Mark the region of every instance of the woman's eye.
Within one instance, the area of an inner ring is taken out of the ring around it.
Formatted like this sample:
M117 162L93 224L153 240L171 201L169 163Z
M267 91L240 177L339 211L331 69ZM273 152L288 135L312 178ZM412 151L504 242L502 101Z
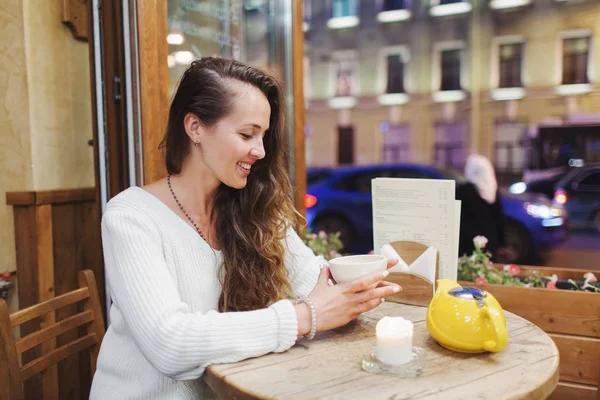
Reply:
M253 136L249 134L247 134L241 133L240 135L246 140L252 139Z

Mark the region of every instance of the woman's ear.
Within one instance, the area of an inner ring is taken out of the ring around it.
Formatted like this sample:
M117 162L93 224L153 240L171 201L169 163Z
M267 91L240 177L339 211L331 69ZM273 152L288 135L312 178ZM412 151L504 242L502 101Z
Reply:
M184 117L183 123L186 133L193 143L198 144L201 140L204 132L204 128L199 118L195 114L191 113L187 113Z

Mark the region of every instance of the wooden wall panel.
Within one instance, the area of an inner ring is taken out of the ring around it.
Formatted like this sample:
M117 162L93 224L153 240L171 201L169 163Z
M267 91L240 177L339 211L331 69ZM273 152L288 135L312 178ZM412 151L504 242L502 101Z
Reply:
M592 386L579 384L573 384L565 382L559 382L556 388L552 394L548 398L548 400L597 400L597 389Z
M538 289L531 290L526 288L498 285L484 285L483 288L493 294L501 304L503 308L520 316L534 323L546 332L564 334L586 336L600 338L600 296L594 293L562 290Z
M600 370L600 339L573 336L550 334L551 337L554 341L560 353L560 380L570 382L594 385L595 386L599 384Z

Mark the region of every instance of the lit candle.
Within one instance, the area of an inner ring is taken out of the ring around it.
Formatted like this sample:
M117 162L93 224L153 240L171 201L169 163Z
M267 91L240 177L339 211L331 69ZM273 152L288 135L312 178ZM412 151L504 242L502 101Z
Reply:
M376 335L377 339L376 348L376 355L379 360L385 364L396 365L404 364L410 361L412 356L413 323L401 317L390 317L386 316L379 321L376 326Z

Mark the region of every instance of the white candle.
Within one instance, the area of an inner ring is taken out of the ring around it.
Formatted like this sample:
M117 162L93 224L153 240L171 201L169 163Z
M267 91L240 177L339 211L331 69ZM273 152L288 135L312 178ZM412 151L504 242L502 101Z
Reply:
M379 360L386 364L397 365L404 364L410 361L412 356L413 323L401 317L390 317L386 316L379 321L376 326L376 335L377 339L376 348L376 355Z

